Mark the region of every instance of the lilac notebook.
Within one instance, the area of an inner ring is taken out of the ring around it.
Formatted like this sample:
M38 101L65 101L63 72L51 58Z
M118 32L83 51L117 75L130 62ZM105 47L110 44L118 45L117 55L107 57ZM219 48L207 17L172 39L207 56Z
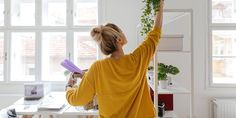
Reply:
M62 63L61 61L61 65L69 71L72 72L74 72L82 74L82 70L77 67L74 63L67 59L65 59Z

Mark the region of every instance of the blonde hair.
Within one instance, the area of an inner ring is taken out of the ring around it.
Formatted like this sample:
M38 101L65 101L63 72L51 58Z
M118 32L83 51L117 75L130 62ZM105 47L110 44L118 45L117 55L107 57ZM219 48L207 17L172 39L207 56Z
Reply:
M110 23L107 24L103 26L104 25L101 25L92 29L91 34L91 35L93 38L98 44L101 50L105 55L109 55L115 51L116 51L118 47L117 46L117 39L124 38L123 34L119 27L114 24Z

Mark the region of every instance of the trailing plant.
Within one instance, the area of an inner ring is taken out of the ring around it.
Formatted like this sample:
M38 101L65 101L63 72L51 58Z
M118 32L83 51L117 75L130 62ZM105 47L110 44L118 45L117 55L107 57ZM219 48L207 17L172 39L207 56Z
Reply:
M145 6L144 6L141 18L141 26L142 28L140 32L142 36L146 35L152 28L154 21L153 17L155 16L157 11L159 11L160 1L161 0L144 0L141 2L145 3Z

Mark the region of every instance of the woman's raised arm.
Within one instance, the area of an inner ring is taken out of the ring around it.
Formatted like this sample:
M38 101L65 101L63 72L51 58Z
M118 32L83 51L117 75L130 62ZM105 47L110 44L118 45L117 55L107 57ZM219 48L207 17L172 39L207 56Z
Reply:
M163 12L164 0L160 0L160 7L158 12L157 10L157 13L155 14L157 14L155 19L154 26L155 27L159 29L163 28L162 27L163 16Z

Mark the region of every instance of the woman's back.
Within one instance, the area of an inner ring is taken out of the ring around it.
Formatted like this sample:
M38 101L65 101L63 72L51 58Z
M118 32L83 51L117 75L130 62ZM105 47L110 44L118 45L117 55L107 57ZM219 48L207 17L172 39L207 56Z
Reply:
M141 118L153 118L155 115L155 111L148 91L148 85L146 79L146 70L143 65L139 65L142 63L136 63L133 59L132 55L125 55L119 59L115 59L109 58L96 62L95 66L96 70L99 70L98 75L93 75L96 76L95 83L96 92L98 99L100 117L103 118Z

